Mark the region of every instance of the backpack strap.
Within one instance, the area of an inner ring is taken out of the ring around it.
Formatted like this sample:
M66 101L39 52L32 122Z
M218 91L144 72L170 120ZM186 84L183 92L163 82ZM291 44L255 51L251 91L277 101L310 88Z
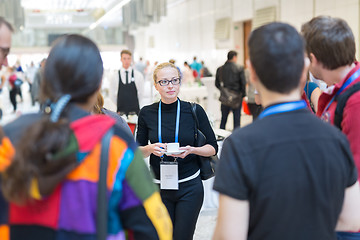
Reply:
M198 136L197 135L197 131L199 127L199 124L198 119L196 113L196 103L192 102L190 103L191 105L191 111L194 119L195 125L195 141L196 141Z
M337 98L337 104L335 112L334 121L334 125L338 127L341 131L342 129L341 124L343 117L343 112L347 102L350 97L355 93L360 90L360 82L359 82L357 83L356 83L347 89L344 93L340 94Z
M106 183L109 153L109 148L111 139L113 135L113 127L103 136L101 143L100 169L99 170L98 192L97 199L97 217L96 221L97 231L97 240L103 240L107 238L108 208L107 187Z

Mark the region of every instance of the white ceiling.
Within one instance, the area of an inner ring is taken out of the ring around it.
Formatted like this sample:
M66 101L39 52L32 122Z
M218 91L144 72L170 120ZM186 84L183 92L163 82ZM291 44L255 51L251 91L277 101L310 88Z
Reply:
M99 8L104 8L106 9L110 7L113 3L117 1L118 0L21 0L21 5L27 10L37 10L44 11L49 10L47 11L60 10L68 10L72 11L81 10L93 10Z
M88 27L95 22L114 7L125 0L21 0L21 5L24 9L25 21L25 28L30 28L34 29L39 28L43 29L50 28L84 28ZM109 16L102 20L102 26L115 26L121 24L121 9L119 9Z
M126 42L128 38L128 31L147 26L151 23L159 22L161 18L166 15L166 8L172 5L176 5L182 2L191 0L0 0L0 15L5 17L14 25L17 30L13 38L13 46L20 47L41 47L49 45L53 36L69 33L82 33L94 39L101 44L121 44Z

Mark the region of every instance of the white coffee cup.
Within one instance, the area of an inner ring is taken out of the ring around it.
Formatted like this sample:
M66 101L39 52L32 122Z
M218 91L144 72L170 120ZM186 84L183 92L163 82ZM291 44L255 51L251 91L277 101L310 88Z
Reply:
M175 152L179 151L179 143L167 143L167 152Z

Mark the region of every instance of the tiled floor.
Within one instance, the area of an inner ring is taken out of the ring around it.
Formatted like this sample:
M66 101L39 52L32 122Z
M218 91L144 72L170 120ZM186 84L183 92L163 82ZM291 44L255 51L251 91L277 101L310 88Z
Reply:
M210 240L212 237L215 227L217 216L217 208L214 208L210 209L203 209L200 213L200 215L197 224L194 237L194 240Z

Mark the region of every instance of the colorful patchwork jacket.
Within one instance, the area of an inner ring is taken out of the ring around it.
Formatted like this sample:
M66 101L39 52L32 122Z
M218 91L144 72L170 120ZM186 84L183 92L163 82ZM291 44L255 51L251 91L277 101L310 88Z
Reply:
M50 196L39 196L39 192L32 191L33 201L23 206L19 206L13 203L7 204L0 193L0 240L32 239L63 240L96 240L97 190L97 184L99 177L99 167L101 148L101 139L110 128L115 129L109 147L109 158L107 174L108 204L108 239L114 240L121 239L172 239L172 224L166 209L161 200L157 187L153 184L151 176L142 155L132 137L116 126L112 118L102 115L85 116L85 112L79 114L79 109L72 110L76 112L72 117L70 126L74 136L77 156L80 163L56 188ZM0 172L5 170L10 163L15 151L13 147L21 134L29 124L40 117L34 114L21 117L4 128L5 136L1 139L0 156Z

